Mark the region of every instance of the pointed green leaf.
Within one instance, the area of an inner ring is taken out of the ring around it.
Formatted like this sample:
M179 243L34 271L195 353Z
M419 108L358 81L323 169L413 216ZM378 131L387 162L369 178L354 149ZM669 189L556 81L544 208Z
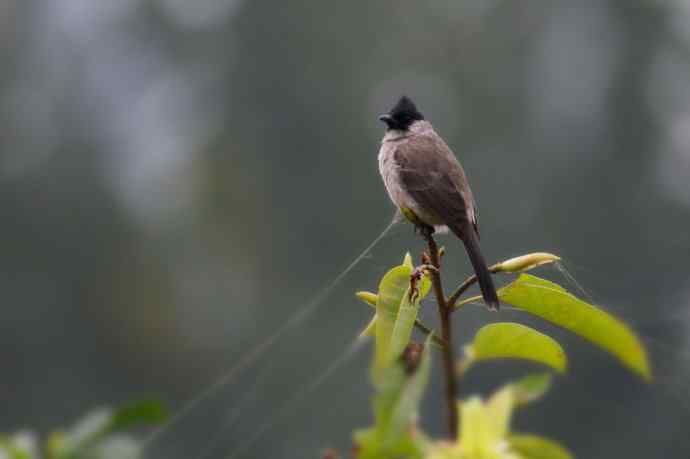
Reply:
M463 454L456 457L496 459L508 459L512 457L501 453L508 452L505 447L505 439L509 432L510 421L514 407L514 396L512 390L506 386L494 394L488 401L484 402L478 396L474 396L459 404L460 420L459 447L457 451Z
M407 296L409 301L410 276L413 270L408 266L402 265L392 269L385 274L379 285L378 295L376 297L376 320L375 333L376 337L374 363L372 370L372 374L375 380L381 377L382 370L395 360L407 343L416 319L416 312L422 299L427 295L431 287L431 281L424 275L417 283L418 295L414 297L414 304L410 303L405 305L405 309L400 317L401 321L396 336L395 347L391 350L391 343L394 331L399 315L401 304ZM357 295L361 298L366 295Z
M356 293L357 297L367 304L375 308L378 296L379 295L369 292L361 291ZM375 336L376 314L373 317L364 329L360 333L359 338L363 339L370 336ZM426 336L430 335L432 333L432 329L417 319L414 325L419 330ZM424 278L420 294L423 293L422 298L428 293L427 285L430 285L430 281ZM438 336L434 335L433 338L435 346L443 346L444 343Z
M409 267L410 269L414 269L414 266L412 258L410 253L408 252L407 252L403 260L403 265Z
M550 281L526 274L521 274L515 281L499 290L499 298L503 301L573 332L615 356L620 362L647 381L651 381L651 371L646 351L641 342L631 329L620 320L608 313L575 297L560 286Z
M360 339L366 338L370 336L375 336L376 334L376 328L377 316L375 313L374 315L370 321L367 325L362 331L359 336Z
M379 287L376 307L377 311L376 337L375 344L375 354L373 370L373 374L375 381L379 378L381 373L387 366L390 362L389 355L390 343L400 304L410 284L410 275L412 270L406 266L397 266L386 273L380 283Z
M424 435L415 428L414 422L420 401L429 379L431 368L431 358L430 354L431 338L427 338L418 366L412 375L407 374L401 361L397 359L394 364L383 369L383 376L377 383L377 394L374 401L375 427L355 432L355 442L358 447L358 458L374 459L403 457L408 458L420 458L425 445L427 441Z
M485 446L488 436L486 422L486 416L484 410L484 405L480 397L474 396L467 400L459 403L460 422L459 427L459 437L463 450L469 454L476 452L480 453Z
M431 337L428 337L424 345L420 363L416 370L408 380L399 398L392 414L389 428L387 434L384 438L384 443L389 440L400 436L406 427L408 427L416 415L418 407L425 390L428 383L431 371L431 359L430 355L431 345Z
M493 359L515 358L531 360L549 366L559 372L564 372L567 365L566 355L560 345L554 340L546 335L531 328L517 323L494 323L486 326L479 330L470 346L466 347L466 354L469 362Z
M541 373L537 374L532 374L510 384L510 386L513 391L516 405L523 405L539 399L549 390L552 380L551 374L547 373Z
M527 271L542 265L558 262L561 258L553 254L542 252L536 252L512 258L496 264L497 265L492 266L492 271L501 272L508 272L510 273Z
M378 298L377 294L365 291L360 291L355 294L358 298L367 304L375 308L377 303Z
M397 359L402 353L409 342L419 309L420 303L420 299L417 294L410 298L410 289L408 288L403 296L398 312L391 337L391 341L389 351L389 360Z
M521 434L523 435L511 435L508 440L510 450L518 454L523 459L573 459L572 454L565 448L559 444L551 440L534 435Z
M488 437L493 440L498 441L508 435L510 428L510 423L515 405L515 397L511 386L508 385L493 394L486 404L487 426L489 430Z

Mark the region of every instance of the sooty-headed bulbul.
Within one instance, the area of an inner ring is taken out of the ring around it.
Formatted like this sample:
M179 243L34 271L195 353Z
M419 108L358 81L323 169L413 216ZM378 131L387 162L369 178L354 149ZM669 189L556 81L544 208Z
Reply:
M408 97L403 96L390 111L379 118L387 127L378 156L380 172L391 200L407 219L430 234L435 230L450 229L463 243L478 279L484 301L491 310L498 310L499 302L492 278L480 249L475 201L463 168L448 146Z

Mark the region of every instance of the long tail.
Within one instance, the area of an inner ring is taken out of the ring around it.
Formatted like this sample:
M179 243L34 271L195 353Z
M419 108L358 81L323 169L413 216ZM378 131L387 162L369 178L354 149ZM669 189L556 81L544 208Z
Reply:
M485 302L489 309L496 311L499 307L499 302L495 287L492 278L480 249L478 237L473 228L468 225L448 225L454 234L460 238L463 242L472 265L478 279L481 292Z

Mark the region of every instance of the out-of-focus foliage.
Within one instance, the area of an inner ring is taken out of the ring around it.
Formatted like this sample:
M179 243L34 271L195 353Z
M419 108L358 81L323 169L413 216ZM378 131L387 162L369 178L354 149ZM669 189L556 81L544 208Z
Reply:
M381 378L375 383L377 392L374 399L374 411L375 425L368 429L356 432L354 440L358 458L376 459L402 457L409 458L421 458L427 441L425 436L416 425L417 410L428 381L431 369L431 353L430 338L428 338L418 362L413 369L406 369L407 362L400 361L400 353L395 360L382 370Z
M39 459L44 457L48 459L137 459L141 457L142 444L137 435L127 432L136 427L158 424L164 421L168 414L159 402L145 401L115 409L104 408L93 411L85 416L68 429L56 431L50 434L44 442L40 442L38 436L30 432L24 432L0 437L0 459Z
M550 440L534 435L515 434L510 429L511 419L515 408L519 406L518 400L521 382L516 385L508 384L484 401L477 395L459 403L461 425L457 443L441 442L430 447L426 459L568 459L572 457L565 448Z

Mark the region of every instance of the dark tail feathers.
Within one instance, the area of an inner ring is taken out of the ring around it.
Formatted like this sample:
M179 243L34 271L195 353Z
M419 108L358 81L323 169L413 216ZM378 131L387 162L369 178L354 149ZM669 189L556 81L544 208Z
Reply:
M481 292L485 302L490 310L498 310L499 306L499 302L492 278L480 249L478 237L473 228L468 225L466 227L449 225L451 229L463 242L472 265L478 279Z

